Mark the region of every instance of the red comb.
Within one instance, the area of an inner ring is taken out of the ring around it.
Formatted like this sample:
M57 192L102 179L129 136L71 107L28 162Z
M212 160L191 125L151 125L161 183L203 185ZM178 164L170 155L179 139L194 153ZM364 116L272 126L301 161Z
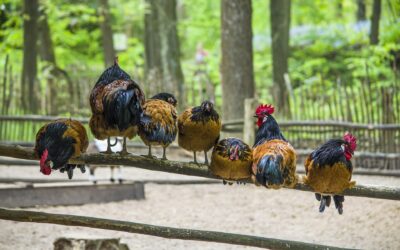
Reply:
M351 150L355 151L357 144L357 142L356 137L351 134L352 133L346 132L343 137L343 140L349 143L349 145L351 149Z
M264 113L265 114L266 112L269 116L270 115L274 113L274 107L270 104L266 104L264 105L262 104L258 106L256 110L256 115L260 115Z

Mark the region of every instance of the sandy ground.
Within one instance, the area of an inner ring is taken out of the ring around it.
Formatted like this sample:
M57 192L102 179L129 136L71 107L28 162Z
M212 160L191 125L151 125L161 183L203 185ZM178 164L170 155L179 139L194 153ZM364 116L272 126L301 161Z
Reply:
M316 243L335 246L368 249L400 249L400 202L374 199L347 197L344 206L344 214L340 216L332 206L322 214L318 212L318 204L312 193L292 190L269 190L251 185L231 186L219 184L197 185L166 185L146 184L145 189L146 199L141 201L127 201L102 204L89 204L81 206L38 207L31 210L48 212L90 216L166 226L228 232ZM222 244L192 241L172 240L149 236L102 230L54 225L0 221L0 249L25 249L52 249L52 244L57 237L98 238L118 237L132 249L252 249L254 248ZM198 178L130 168L124 168L123 173L125 178L142 180L153 179L179 179L194 180ZM39 173L37 168L27 167L0 167L0 177L43 178ZM400 186L400 178L361 176L353 176L358 183L392 186ZM109 178L109 169L101 168L96 173L101 178ZM54 173L50 178L65 179L65 175ZM84 180L88 176L77 173L74 178Z

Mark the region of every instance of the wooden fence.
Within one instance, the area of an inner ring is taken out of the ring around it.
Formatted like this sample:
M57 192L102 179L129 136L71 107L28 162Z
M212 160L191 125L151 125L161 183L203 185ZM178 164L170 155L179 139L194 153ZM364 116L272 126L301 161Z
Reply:
M307 152L304 154L299 153L299 162L302 162L307 153L331 138L341 138L346 130L356 135L358 144L357 153L355 160L355 166L359 168L373 169L392 170L400 169L400 124L385 124L379 125L332 121L280 121L279 124L285 136L299 152ZM58 118L53 116L44 116L32 115L14 116L2 115L0 118L0 141L5 142L12 142L24 145L34 143L36 133L43 124ZM223 122L222 132L228 132L243 133L243 137L245 141L251 144L254 139L255 130L254 119L252 116L253 107L256 102L252 99L247 102L248 118L239 120ZM88 131L88 118L73 118L82 122ZM93 138L92 134L88 133L89 139Z

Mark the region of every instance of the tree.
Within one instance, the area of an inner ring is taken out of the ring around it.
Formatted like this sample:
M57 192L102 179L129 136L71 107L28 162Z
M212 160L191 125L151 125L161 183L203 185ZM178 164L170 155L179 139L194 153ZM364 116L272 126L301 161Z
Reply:
M145 15L145 64L146 80L148 85L157 85L149 91L151 92L163 90L174 94L178 99L178 103L182 106L185 100L184 89L184 79L180 62L180 48L177 29L176 0L147 0L148 10Z
M366 9L365 0L357 0L357 13L356 15L357 21L365 21L367 19L366 16Z
M145 38L144 36L145 44L145 71L148 79L154 71L158 71L154 74L161 75L161 70L162 66L161 65L160 38L158 20L158 10L156 0L145 0L148 5L148 9L145 14Z
M289 98L288 90L287 90L285 82L285 74L288 74L289 37L290 25L290 12L291 0L270 0L270 11L271 35L273 71L273 92L275 104L284 115L290 115Z
M239 119L244 117L244 99L254 97L253 55L252 42L252 13L251 0L221 0L221 42L222 58L221 67L222 83L223 105L223 115L225 120Z
M109 10L108 0L101 0L100 3L100 13L101 17L100 26L102 33L102 41L104 53L104 58L105 66L108 67L112 65L114 61L116 55L115 53L113 41L113 32L111 26L111 18Z
M38 106L38 99L36 94L38 90L35 86L37 78L37 34L38 6L38 0L24 0L24 8L23 37L23 66L21 82L21 102L25 110L28 110L33 113L37 112Z
M179 102L183 107L185 98L184 89L184 80L180 62L180 47L177 29L177 20L176 7L177 5L176 0L161 0L158 5L159 21L159 27L161 42L161 57L164 86L167 90L173 93L177 96Z
M381 0L374 0L373 3L373 11L371 19L370 38L370 44L375 45L379 43L379 26L381 11Z
M47 86L49 89L48 97L49 95L49 103L46 107L48 108L48 113L52 115L57 115L57 93L58 93L54 78L55 76L54 68L56 64L56 60L53 43L51 37L50 28L48 22L46 10L44 6L40 7L40 15L38 23L39 39L39 53L42 60L49 64L45 67L50 67L49 74L47 78Z

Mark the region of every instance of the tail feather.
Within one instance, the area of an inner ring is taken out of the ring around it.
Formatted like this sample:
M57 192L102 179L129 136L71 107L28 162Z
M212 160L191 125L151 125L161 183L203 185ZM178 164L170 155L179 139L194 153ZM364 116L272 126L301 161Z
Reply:
M283 158L279 155L275 156L271 155L265 155L260 161L257 166L256 181L265 186L268 184L269 185L280 185L284 183L284 180L280 169L280 165Z
M104 111L106 120L109 125L117 126L120 131L127 129L130 125L137 125L139 122L141 110L140 109L141 107L135 95L134 89L125 90L123 89L119 89L110 96L105 97L103 100Z

